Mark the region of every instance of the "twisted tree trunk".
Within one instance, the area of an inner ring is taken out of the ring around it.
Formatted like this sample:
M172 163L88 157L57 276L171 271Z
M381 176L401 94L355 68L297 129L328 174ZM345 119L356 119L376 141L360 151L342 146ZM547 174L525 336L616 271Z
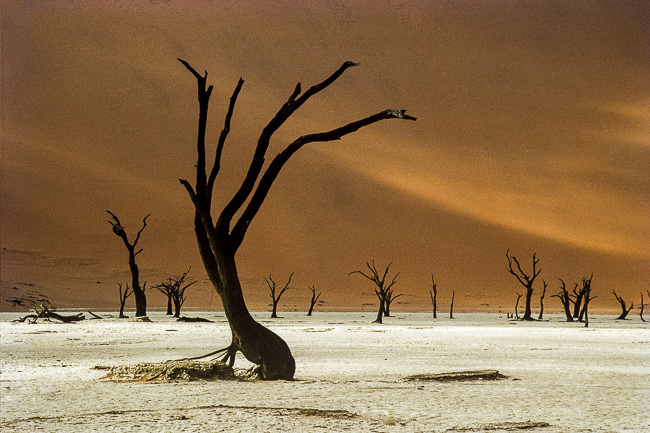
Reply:
M222 300L225 314L231 329L232 341L229 346L211 354L225 353L222 360L232 365L239 350L251 362L255 364L262 379L292 379L295 371L295 361L287 344L277 335L254 320L250 314L245 303L235 261L235 256L244 239L250 225L260 209L270 189L283 167L296 152L309 143L337 140L368 125L387 119L400 119L415 120L413 116L406 115L404 110L387 110L329 131L303 135L292 142L265 167L265 157L273 135L305 102L337 80L349 68L358 65L353 62L346 62L331 76L303 92L300 83L265 127L260 135L247 173L239 188L230 201L224 206L215 223L211 213L214 184L221 167L221 156L230 128L230 124L237 98L244 81L240 79L231 97L223 128L218 139L214 161L209 174L206 168L205 138L209 100L214 86L207 86L207 72L200 74L186 61L178 59L196 78L199 104L199 115L197 143L196 181L194 187L185 179L179 180L190 196L195 209L195 232L200 253L207 273L215 289Z

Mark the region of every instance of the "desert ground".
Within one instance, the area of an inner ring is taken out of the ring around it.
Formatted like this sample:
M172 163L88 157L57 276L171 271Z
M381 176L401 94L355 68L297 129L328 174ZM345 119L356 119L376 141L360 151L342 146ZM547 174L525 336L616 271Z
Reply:
M315 313L311 318L302 313L281 313L282 318L270 320L269 313L255 313L256 318L284 338L292 349L297 365L295 381L203 381L163 383L117 382L102 379L107 371L96 368L197 356L229 344L230 332L222 312L187 312L191 316L208 318L215 323L182 323L158 313L150 314L151 323L136 322L133 318L118 320L113 313L100 313L105 319L68 324L11 322L19 313L0 313L1 357L1 428L3 432L96 432L311 431L428 432L531 431L549 433L572 432L649 432L650 371L648 326L637 317L619 322L612 316L593 316L587 329L583 324L563 322L560 315L549 315L546 321L525 323L496 314L457 314L454 321L442 314L435 320L426 313L402 313L374 325L374 313ZM406 382L409 375L497 369L506 379L457 382ZM252 365L239 356L235 365L237 371Z

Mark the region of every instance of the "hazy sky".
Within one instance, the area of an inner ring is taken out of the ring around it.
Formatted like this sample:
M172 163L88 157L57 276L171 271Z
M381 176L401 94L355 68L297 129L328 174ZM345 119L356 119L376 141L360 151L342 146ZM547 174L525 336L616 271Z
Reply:
M10 251L34 252L70 263L87 262L101 278L125 263L123 247L107 225L104 210L114 210L135 233L143 216L152 213L139 262L154 278L192 268L202 272L191 227L192 206L177 178L192 178L197 109L194 78L175 60L180 56L208 74L214 86L208 138L215 142L231 92L240 76L245 79L226 152L216 203L227 201L245 172L257 135L300 80L304 88L325 78L347 59L362 63L309 103L276 136L271 153L301 134L322 131L387 108L406 108L418 122L389 121L368 128L339 142L307 146L286 166L251 229L238 258L241 278L257 279L272 272L279 279L295 270L298 285L316 284L331 293L365 285L345 275L372 258L401 270L401 290L426 301L431 271L448 290L480 294L481 300L502 297L507 305L518 285L505 270L507 248L527 263L534 251L542 259L543 276L555 289L558 276L573 281L594 272L594 289L607 299L612 288L635 297L647 287L650 264L650 6L647 1L197 1L137 1L118 6L108 1L8 1L1 4L1 186L3 263ZM2 267L3 288L45 273L37 262ZM80 280L58 288L73 293ZM59 263L51 272L73 272Z

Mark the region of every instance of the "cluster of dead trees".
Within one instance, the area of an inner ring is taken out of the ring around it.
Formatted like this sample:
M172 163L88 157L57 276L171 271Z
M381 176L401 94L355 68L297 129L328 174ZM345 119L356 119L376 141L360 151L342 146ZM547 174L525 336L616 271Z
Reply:
M575 282L573 289L569 292L563 279L559 279L560 283L559 292L551 296L560 299L567 322L584 322L588 327L588 311L589 303L598 296L592 296L592 287L593 273L588 277L583 277L581 284ZM507 250L506 255L508 262L508 272L513 275L526 290L525 295L525 311L521 320L534 320L532 317L531 302L534 291L533 285L542 270L538 267L539 261L534 252L532 258L532 267L530 271L524 271L518 259ZM614 291L611 292L621 307L621 312L616 320L625 320L633 307L633 303L628 306L626 301ZM542 280L543 287L540 299L540 312L537 320L542 320L544 308L544 299L548 285L546 281ZM519 320L518 307L522 294L517 292L514 317ZM643 317L644 303L644 296L641 291L640 319L645 322ZM650 290L645 292L650 299Z
M271 318L277 318L277 308L281 297L286 291L290 289L289 285L294 274L292 272L287 282L280 290L270 274L268 278L263 278L266 281L271 299L271 306L272 310L271 314ZM308 287L308 289L311 293L309 309L308 308L307 316L311 316L315 307L324 303L320 300L321 292L317 291L316 287L313 285Z
M358 274L370 281L374 284L374 292L378 300L378 311L374 323L383 323L383 317L391 317L391 305L395 300L404 295L396 293L395 288L399 271L391 278L388 277L392 263L388 264L382 272L376 266L374 260L371 262L366 262L366 269L352 271L348 275ZM433 319L437 318L437 294L438 296L437 285L431 273L432 288L429 292L433 310ZM455 292L452 292L450 308L449 318L453 320L453 311Z

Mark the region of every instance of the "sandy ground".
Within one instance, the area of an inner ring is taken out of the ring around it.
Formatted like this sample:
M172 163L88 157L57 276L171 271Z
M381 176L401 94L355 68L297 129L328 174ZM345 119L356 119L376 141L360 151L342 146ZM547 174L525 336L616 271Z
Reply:
M496 315L466 314L456 318L432 320L429 314L399 314L382 325L372 324L372 313L316 313L312 318L300 313L286 313L281 319L271 320L265 312L256 316L289 342L297 362L296 381L264 382L116 383L99 380L105 373L92 367L158 361L202 354L229 343L229 330L222 313L196 313L217 323L178 323L156 312L150 316L154 323L141 323L128 319L89 320L76 324L10 323L18 314L0 314L0 332L2 348L0 429L4 432L96 432L311 431L428 432L463 431L504 431L524 422L549 424L525 430L544 432L650 432L650 331L640 320L614 321L612 316L594 316L590 328L562 322L559 316L551 316L549 322L521 323ZM498 381L451 383L422 383L402 381L406 375L495 368L509 378ZM239 357L236 368L246 368L251 365Z

